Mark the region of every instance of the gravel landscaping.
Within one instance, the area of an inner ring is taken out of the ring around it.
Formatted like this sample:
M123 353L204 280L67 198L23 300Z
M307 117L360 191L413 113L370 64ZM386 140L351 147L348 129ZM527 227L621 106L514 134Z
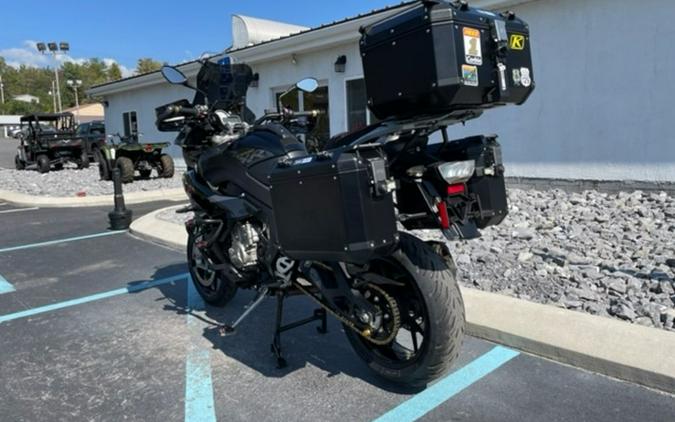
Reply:
M545 191L509 189L510 214L501 225L483 230L483 237L477 240L448 242L459 270L460 283L468 287L512 296L527 300L618 319L638 324L675 331L675 198L664 193L645 193L641 192L610 194L593 191L570 193L560 190ZM182 223L186 217L170 211L161 214L159 218ZM436 238L437 231L419 231L422 238Z
M0 169L0 189L29 195L57 197L70 197L79 195L94 196L113 194L113 183L108 181L100 181L97 165L92 163L91 168L79 170L75 167L68 166L63 170L41 174L36 171L21 171L6 169ZM181 174L177 172L173 178L169 179L154 178L154 171L153 178L146 180L137 180L132 183L124 185L123 189L125 193L177 188L182 187Z

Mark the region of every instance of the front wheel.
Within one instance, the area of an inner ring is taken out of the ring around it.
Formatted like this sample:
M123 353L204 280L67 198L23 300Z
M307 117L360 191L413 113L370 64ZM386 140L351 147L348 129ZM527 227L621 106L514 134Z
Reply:
M237 286L234 281L228 279L221 271L213 270L208 259L199 248L197 244L202 241L202 237L189 232L187 246L187 254L189 269L193 283L197 291L205 302L211 305L222 307L232 300L235 295L237 290Z
M163 154L159 157L158 176L162 178L172 178L174 175L174 162L171 156L167 154Z
M24 170L25 168L25 164L21 159L19 155L17 154L15 157L15 166L16 170Z
M115 162L115 166L119 169L121 178L121 182L125 184L130 183L134 181L134 174L135 170L133 161L127 157L118 157Z
M383 324L383 328L397 330L392 333L393 339L386 344L376 344L348 327L344 327L347 337L357 354L380 376L398 384L416 387L421 387L444 374L458 357L463 339L465 319L463 300L453 272L444 258L437 254L432 247L415 237L402 232L399 249L391 256L371 261L366 271L394 281L395 284L368 285L362 289L363 296L381 311L385 321L398 319L395 324ZM387 337L387 333L381 333L382 337Z
M79 159L77 161L78 169L85 169L89 168L90 164L89 156L85 150L83 150L81 154Z

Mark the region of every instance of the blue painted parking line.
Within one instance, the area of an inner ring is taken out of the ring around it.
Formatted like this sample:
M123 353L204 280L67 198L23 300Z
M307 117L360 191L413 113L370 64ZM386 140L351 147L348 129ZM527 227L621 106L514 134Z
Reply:
M414 396L375 420L375 422L411 422L420 418L452 397L519 355L519 352L504 347L498 346L491 350L455 372L447 376L420 393Z
M185 417L185 422L216 422L209 349L201 348L196 344L202 333L203 325L191 313L196 310L201 310L205 309L205 303L196 290L191 279L187 280L187 304L188 310L187 319L188 329L193 339L190 343L186 363Z
M10 293L11 292L15 291L15 290L14 286L10 283L0 274L0 294Z
M6 322L66 308L125 294L137 292L162 285L184 280L189 277L189 273L183 273L178 275L166 278L127 285L126 287L75 299L35 308L0 316L0 323Z
M0 249L0 253L13 251L40 247L75 241L83 240L102 237L121 234L128 232L125 229L120 231L110 231L88 235L74 237L57 240L36 243L5 248Z

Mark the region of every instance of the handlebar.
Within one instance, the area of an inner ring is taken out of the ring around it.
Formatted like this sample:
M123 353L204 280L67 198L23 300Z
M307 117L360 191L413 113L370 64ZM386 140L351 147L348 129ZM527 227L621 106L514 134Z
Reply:
M309 111L303 112L285 111L280 113L279 112L267 113L260 118L255 124L259 124L267 120L280 120L297 118L306 117L313 117L315 118L325 114L325 111L321 110L313 110Z
M186 107L174 105L170 105L161 114L157 116L157 120L161 122L167 119L175 117L197 117L200 115L200 111L195 108L191 107Z

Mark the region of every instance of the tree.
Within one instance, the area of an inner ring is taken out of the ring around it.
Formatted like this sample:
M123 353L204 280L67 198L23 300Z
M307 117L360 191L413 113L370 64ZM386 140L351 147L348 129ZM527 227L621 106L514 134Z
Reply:
M107 71L108 77L108 81L115 81L121 79L122 79L122 74L120 66L116 63L114 62L108 67Z
M138 60L136 71L137 74L143 74L153 72L158 70L162 67L162 63L154 60L150 58L142 58Z

